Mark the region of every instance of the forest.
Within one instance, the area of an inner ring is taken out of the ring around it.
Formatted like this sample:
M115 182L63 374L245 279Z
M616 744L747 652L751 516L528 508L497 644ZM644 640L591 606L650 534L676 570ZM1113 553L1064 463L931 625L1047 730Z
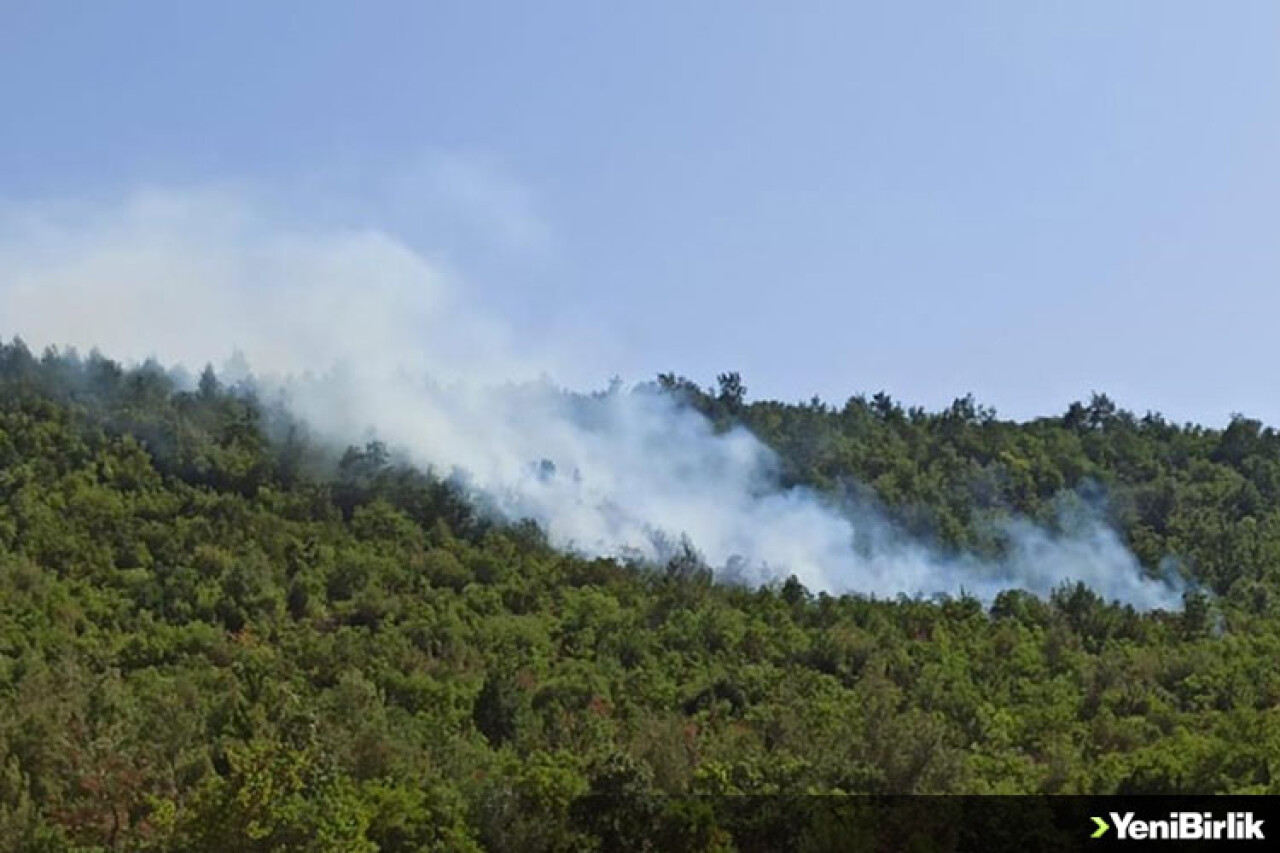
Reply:
M1054 416L1013 423L966 396L939 412L904 406L883 392L834 404L749 401L741 376L726 372L709 388L668 373L651 383L723 428L746 427L779 454L784 481L833 495L856 491L914 534L959 552L999 552L990 519L1012 514L1050 523L1060 494L1104 496L1108 521L1152 574L1173 567L1189 584L1180 610L1143 612L1067 583L1045 599L1012 589L987 602L966 595L885 599L810 591L793 578L758 587L724 582L689 548L663 564L579 556L554 549L536 523L487 517L450 479L408 465L381 443L334 449L208 369L189 385L153 363L129 368L98 354L31 350L18 340L0 347L0 838L21 851L406 851L746 850L771 827L736 833L714 814L733 795L774 798L899 794L1280 793L1280 433L1242 415L1220 429L1132 414L1101 393Z

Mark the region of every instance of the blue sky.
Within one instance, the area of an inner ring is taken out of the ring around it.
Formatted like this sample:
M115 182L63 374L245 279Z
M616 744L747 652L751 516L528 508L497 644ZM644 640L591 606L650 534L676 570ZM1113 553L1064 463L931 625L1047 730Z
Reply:
M1219 423L1236 410L1280 422L1276 319L1280 311L1280 5L1271 2L885 3L345 3L90 3L0 1L0 198L9 207L58 199L104 199L149 187L242 186L299 219L384 229L462 274L480 301L528 340L580 341L586 382L674 371L707 382L720 370L741 370L753 396L843 398L883 388L910 403L939 406L968 391L1012 417L1052 414L1097 388L1135 409Z

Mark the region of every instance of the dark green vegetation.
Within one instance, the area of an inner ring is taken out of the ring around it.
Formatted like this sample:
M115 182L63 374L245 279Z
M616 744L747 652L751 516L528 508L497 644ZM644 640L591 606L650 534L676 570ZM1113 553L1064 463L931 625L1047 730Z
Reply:
M745 402L734 376L709 393L669 376L659 380L722 425L744 422L781 453L787 479L833 490L862 481L908 526L954 545L983 549L983 519L1008 510L1044 517L1055 494L1095 483L1107 490L1114 520L1147 565L1175 553L1212 594L1191 597L1184 613L1137 614L1075 587L1046 600L1008 592L987 608L976 600L878 601L811 594L794 581L761 590L718 585L693 557L650 568L566 556L548 548L536 527L485 522L445 483L397 465L377 445L329 461L295 429L268 440L260 407L205 375L197 392L180 393L158 369L123 370L105 359L35 358L19 345L0 348L0 842L29 850L349 851L639 849L639 838L692 850L730 849L726 840L655 792L1280 792L1280 436L1241 418L1223 432L1132 417L1100 396L1057 417L1024 424L1001 422L966 398L942 413L904 411L883 395L842 407ZM578 796L607 793L630 809L582 808Z

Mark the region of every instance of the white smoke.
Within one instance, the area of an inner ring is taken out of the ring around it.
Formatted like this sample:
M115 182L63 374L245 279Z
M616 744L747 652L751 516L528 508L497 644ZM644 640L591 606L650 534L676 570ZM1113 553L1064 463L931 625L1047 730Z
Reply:
M1002 589L1023 588L1044 595L1064 581L1083 581L1103 595L1144 608L1181 606L1177 586L1148 578L1115 533L1095 518L1079 517L1057 534L1017 520L1006 525L1010 553L998 562L944 555L906 537L872 509L837 509L807 490L778 488L774 454L741 428L717 434L705 418L655 389L612 387L594 395L567 394L544 377L559 373L543 347L515 346L499 321L474 308L464 288L394 236L374 230L284 228L233 192L151 192L112 206L17 211L0 219L0 336L20 336L33 346L72 345L129 361L152 358L193 369L241 353L260 380L282 390L295 413L321 433L343 442L362 440L372 428L385 443L406 449L419 464L465 471L470 483L509 518L535 518L557 545L592 554L657 556L662 543L686 538L712 565L757 582L794 574L811 589L887 596L967 592L989 599Z

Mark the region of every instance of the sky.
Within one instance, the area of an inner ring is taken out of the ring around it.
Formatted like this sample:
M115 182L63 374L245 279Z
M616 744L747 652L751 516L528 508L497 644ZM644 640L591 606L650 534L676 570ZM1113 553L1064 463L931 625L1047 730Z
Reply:
M709 384L719 371L739 370L753 396L832 401L883 389L907 403L937 408L968 392L1009 418L1056 414L1096 389L1134 410L1220 425L1235 411L1280 424L1280 338L1274 332L1280 308L1280 6L1272 2L877 3L562 2L244 3L0 1L0 215L56 204L109 205L138 192L232 190L301 228L368 228L392 235L464 282L472 301L503 320L515 337L576 352L568 382L601 385L615 374L634 382L668 370Z

